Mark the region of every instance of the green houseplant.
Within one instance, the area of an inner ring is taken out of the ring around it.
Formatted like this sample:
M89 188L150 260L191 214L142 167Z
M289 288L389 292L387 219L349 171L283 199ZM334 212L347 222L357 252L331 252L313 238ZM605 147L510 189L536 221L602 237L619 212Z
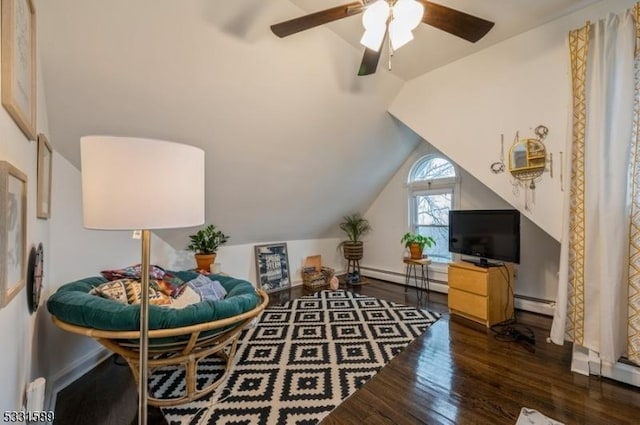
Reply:
M341 243L341 245L345 259L350 260L360 260L363 256L363 243L361 238L372 230L371 226L367 219L363 218L360 214L356 213L355 214L344 216L342 221L339 226L347 235L348 240Z
M430 236L426 236L416 233L408 232L401 238L401 243L403 243L405 247L409 248L411 256L411 259L419 259L423 258L423 251L425 247L433 247L436 243L435 239Z
M189 236L190 240L187 250L194 251L198 270L205 270L209 271L211 265L215 260L217 251L220 246L227 242L229 236L224 234L224 233L211 224L200 230L194 234Z

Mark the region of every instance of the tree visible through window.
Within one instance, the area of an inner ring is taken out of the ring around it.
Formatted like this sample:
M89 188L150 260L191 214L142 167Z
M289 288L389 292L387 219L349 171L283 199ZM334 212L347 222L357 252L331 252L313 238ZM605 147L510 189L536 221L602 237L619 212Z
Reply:
M443 157L436 155L428 155L418 160L413 166L409 175L410 226L413 232L432 237L436 240L436 245L428 250L428 254L435 261L451 261L451 255L448 249L448 233L449 229L448 214L454 206L454 192L457 183L456 172L452 163Z

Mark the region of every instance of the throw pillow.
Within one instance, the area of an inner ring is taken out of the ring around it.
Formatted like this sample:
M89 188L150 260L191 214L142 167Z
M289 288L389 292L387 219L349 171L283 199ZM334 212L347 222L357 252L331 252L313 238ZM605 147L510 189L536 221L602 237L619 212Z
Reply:
M183 289L179 296L172 300L170 307L172 308L181 309L193 304L199 303L201 300L200 296L189 286L185 284Z
M141 301L141 283L133 279L122 279L113 281L106 282L93 289L88 293L127 304L139 304ZM167 306L171 303L171 297L158 290L150 281L149 294L149 303L154 305Z
M171 297L175 299L180 296L186 287L186 283L181 279L169 273L165 273L164 278L157 280L152 280L156 286L155 286L158 290Z
M215 301L219 300L224 299L227 293L226 291L219 281L213 281L204 275L200 275L186 283L187 285L193 289L200 297L203 300L210 300Z
M130 278L137 279L141 277L140 273L141 269L141 265L137 263L137 265L126 267L122 269L107 270L101 271L101 275L108 280L114 280ZM162 280L166 273L164 269L158 266L154 265L149 265L149 275L151 279Z

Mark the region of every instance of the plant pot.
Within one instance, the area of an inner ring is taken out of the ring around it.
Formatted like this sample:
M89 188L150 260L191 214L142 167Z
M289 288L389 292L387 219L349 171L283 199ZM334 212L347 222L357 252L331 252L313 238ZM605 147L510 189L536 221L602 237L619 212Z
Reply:
M214 254L195 254L195 257L197 265L197 269L200 270L210 271L210 267L214 262L216 257L216 253L212 253Z
M363 241L357 241L355 242L351 241L344 241L343 244L343 250L344 258L348 260L361 260L363 257Z
M411 243L409 246L411 259L415 259L414 260L423 258L423 250L419 244L417 243Z

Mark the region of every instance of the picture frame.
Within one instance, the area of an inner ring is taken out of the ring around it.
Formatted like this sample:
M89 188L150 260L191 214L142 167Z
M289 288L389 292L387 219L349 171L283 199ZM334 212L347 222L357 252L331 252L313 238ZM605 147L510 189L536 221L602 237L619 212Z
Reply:
M27 234L27 176L11 164L5 161L0 161L0 262L2 260L0 278L0 308L6 306L20 291L26 282L27 250L26 242Z
M37 178L37 217L41 219L49 219L51 215L51 192L52 170L52 150L47 138L44 134L40 133L37 137L38 143Z
M33 0L1 0L1 27L1 76L2 104L21 130L29 140L36 140L36 32L35 9Z
M268 293L279 291L287 288L291 286L287 246L286 241L282 243L277 243L258 245L255 246L256 269L258 286Z

